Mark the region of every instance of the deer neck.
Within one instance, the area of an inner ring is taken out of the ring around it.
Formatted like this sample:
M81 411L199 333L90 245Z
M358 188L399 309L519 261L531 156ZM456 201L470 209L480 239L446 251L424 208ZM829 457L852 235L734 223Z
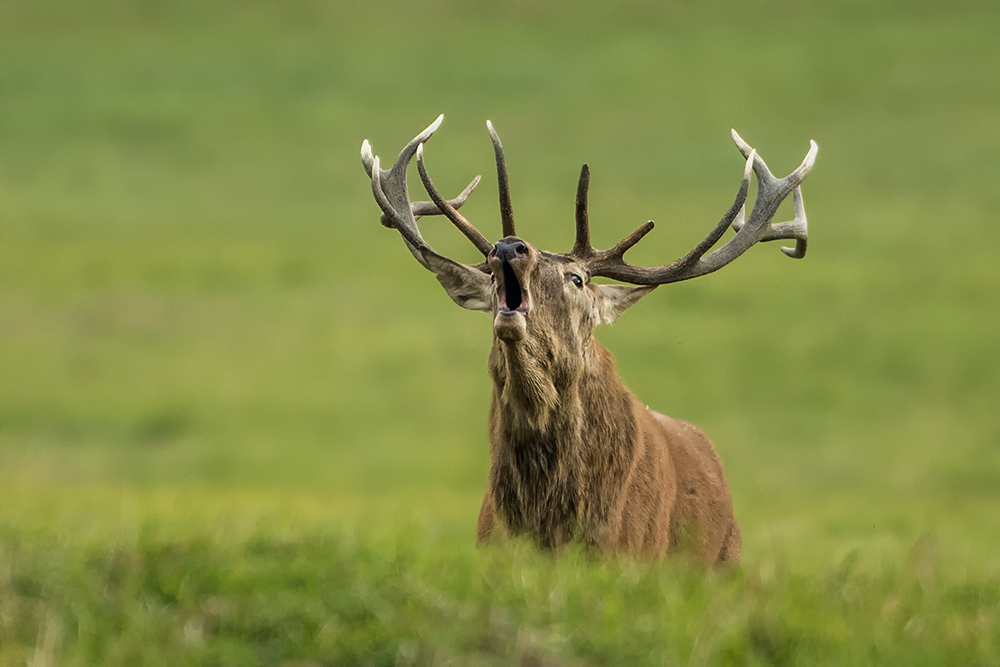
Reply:
M571 359L571 355L560 355L548 341L526 339L514 347L497 342L491 354L490 369L494 384L490 416L490 435L492 456L491 491L511 530L536 534L549 546L567 542L580 527L595 540L595 517L606 512L594 506L586 491L595 483L585 472L594 466L588 462L617 460L628 456L621 443L632 441L636 426L631 406L632 396L618 378L610 353L593 338L572 363L561 364L559 358Z

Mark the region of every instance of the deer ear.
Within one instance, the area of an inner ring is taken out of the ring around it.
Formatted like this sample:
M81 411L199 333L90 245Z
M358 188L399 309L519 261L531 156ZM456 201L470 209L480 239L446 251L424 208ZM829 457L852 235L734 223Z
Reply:
M629 307L658 286L656 285L637 286L619 285L592 284L591 286L597 297L597 306L600 323L611 324Z
M423 255L429 269L434 272L437 278L451 299L460 306L467 309L488 312L492 312L493 294L490 276L470 266L458 263L435 253L430 252Z

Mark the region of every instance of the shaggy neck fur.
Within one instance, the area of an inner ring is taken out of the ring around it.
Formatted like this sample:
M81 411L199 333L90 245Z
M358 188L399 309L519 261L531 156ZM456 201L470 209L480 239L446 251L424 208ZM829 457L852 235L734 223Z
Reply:
M589 543L602 543L607 535L609 521L618 503L622 482L630 471L636 425L632 410L632 396L618 378L610 353L591 337L580 350L560 350L556 338L530 336L512 346L496 340L490 358L490 372L494 383L490 417L490 436L493 463L489 480L498 511L512 534L535 534L543 546L555 548L576 536Z

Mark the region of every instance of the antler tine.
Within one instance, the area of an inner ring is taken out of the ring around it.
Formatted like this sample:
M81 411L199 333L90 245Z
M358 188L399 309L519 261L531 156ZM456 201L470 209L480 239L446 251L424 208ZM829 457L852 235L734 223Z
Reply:
M790 222L773 224L771 226L776 232L780 232L780 236L761 239L766 241L773 240L794 238L796 242L795 248L781 247L782 252L788 256L799 260L804 257L807 249L808 233L808 226L801 191L801 186L797 186L793 192L794 219Z
M776 179L770 171L759 154L754 161L754 170L757 174L759 180L766 180L772 182L782 181L794 187L800 184L811 170L815 163L818 147L815 141L810 140L810 149L799 167L783 179ZM748 158L752 149L733 128L731 132L734 141L744 157Z
M441 125L443 118L443 113L429 126L406 145L397 158L393 166L387 171L382 172L383 180L388 180L388 174L402 174L402 183L405 187L405 174L407 166L414 156L418 146L427 141ZM440 208L431 202L419 201L408 204L412 214L416 218L424 216L443 214ZM363 165L367 174L372 177L375 157L369 142L365 140L362 146L361 154ZM478 184L482 177L478 176L456 197L448 202L456 209L460 208ZM390 227L395 225L384 212L380 219L382 225Z
M657 267L638 267L627 264L622 257L624 252L639 239L632 240L642 228L612 250L598 253L590 262L591 274L643 285L663 284L690 279L716 271L734 260L757 242L785 239L795 239L796 248L781 248L785 254L794 258L804 257L807 244L807 226L800 185L815 163L818 146L814 141L810 141L810 149L800 166L785 178L775 178L761 157L733 129L732 134L735 143L746 159L743 180L734 203L709 235L684 257L670 264ZM771 220L780 204L790 193L794 193L795 217L791 222L773 224ZM758 177L758 194L748 221L745 212L745 203L748 193L751 169ZM718 250L706 255L722 237L730 225L737 231L736 236ZM614 252L628 241L633 241L619 253Z
M426 142L437 130L443 122L444 115L440 114L431 124L409 142L400 152L392 168L388 171L395 172L397 168L402 166L405 173L405 167L415 154L417 147L421 144ZM362 150L362 161L369 176L372 175L374 159L370 145L366 138L363 143Z
M423 144L419 144L416 150L418 171L425 189L438 209L477 247L484 256L488 255L493 248L492 244L463 216L459 213L453 205L442 197L434 186L425 166L423 154ZM478 182L478 176L474 183Z
M808 226L801 191L801 186L797 186L793 192L794 218L790 221L779 223L769 223L768 230L758 241L767 242L777 240L796 240L795 248L781 247L782 252L788 256L799 260L804 257L807 249L808 233ZM745 209L741 209L740 214L732 224L733 229L738 232L745 225Z
M383 211L381 221L383 225L400 229L401 233L406 229L404 236L414 237L424 243L416 224L415 217L411 209L407 188L406 171L409 163L416 152L418 146L427 141L436 131L443 121L443 113L436 120L407 144L399 153L392 167L388 170L381 170L378 156L374 155L370 144L366 138L363 143L361 151L362 163L372 181L373 193Z
M383 225L397 228L403 238L405 245L417 261L426 268L430 269L422 251L430 248L423 239L414 221L410 225L406 218L400 216L384 192L381 181L383 172L380 168L380 160L378 156L373 156L371 162L372 167L371 178L373 195L383 212L381 219ZM371 153L369 143L365 140L362 151L363 159L365 158L365 148L369 157Z
M417 218L425 216L442 215L445 213L434 202L430 201L411 202L410 207L413 214ZM481 175L477 175L463 191L458 196L451 200L447 200L450 205L457 210L464 204L470 194L477 186L481 179Z
M637 284L659 284L647 275L654 270L628 264L623 258L625 252L639 242L655 225L650 220L610 250L597 253L589 263L588 267L592 275L598 275ZM734 203L708 236L686 255L671 264L656 268L664 271L669 270L673 272L682 271L696 264L709 249L714 246L737 217L743 214L745 201L748 194L752 165L756 152L751 149L751 154L746 163L742 181Z
M745 202L749 192L750 176L757 157L756 151L752 148L747 158L741 185L733 204L710 234L679 262L683 265L690 265L696 262L719 241L729 227L737 225L739 220L745 219Z
M590 173L588 164L584 164L581 169L576 196L575 216L576 220L576 236L573 248L570 253L571 256L584 259L594 255L595 251L591 244L588 205L588 196Z
M502 144L491 122L487 120L486 124L491 137L494 148L498 178L498 186L503 238L511 237L516 235L509 189L509 185Z
M800 186L802 182L814 166L818 148L816 142L811 140L809 150L799 167L783 179L776 179L761 158L757 157L754 161L754 169L758 176L759 187L773 190L775 195L781 194L771 198L777 201L774 210L763 208L758 218L764 218L765 213L770 212L756 242L767 242L777 240L796 240L795 248L781 247L782 252L791 258L802 259L807 249L808 227ZM790 190L793 195L794 217L791 221L779 223L770 222L777 208L787 195ZM732 129L733 140L745 157L752 148ZM745 223L745 211L733 224L734 231L740 232ZM757 211L756 203L750 219Z
M634 246L653 229L655 225L653 221L648 221L635 230L627 237L610 249L596 254L595 262L623 262L624 253Z
M590 260L593 264L602 261L606 262L612 258L616 258L620 260L626 251L638 243L655 226L652 220L641 226L611 249L601 252L596 251L591 244L588 204L588 197L590 173L588 164L584 164L581 169L576 198L576 237L573 248L569 254L573 257L582 260Z
M434 251L423 238L416 223L416 217L424 215L445 214L450 216L447 209L457 215L456 209L461 206L480 180L478 175L461 194L450 202L441 198L439 203L421 202L412 203L409 198L406 175L407 167L412 159L443 122L443 114L404 147L389 170L381 169L379 156L375 155L367 139L362 143L361 158L366 172L371 178L373 195L382 211L381 221L384 226L396 228L400 232L407 247L420 264L429 269L434 258L457 264ZM472 236L460 222L452 221L482 250L482 235L476 232ZM488 271L484 263L471 268ZM474 230L470 223L465 221L466 225Z

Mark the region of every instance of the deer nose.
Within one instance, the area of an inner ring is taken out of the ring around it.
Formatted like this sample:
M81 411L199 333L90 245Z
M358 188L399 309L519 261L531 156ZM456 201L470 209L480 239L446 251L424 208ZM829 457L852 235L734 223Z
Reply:
M508 262L513 260L518 257L526 257L528 254L528 248L526 244L518 238L514 237L508 237L498 241L495 245L496 256L499 260Z

